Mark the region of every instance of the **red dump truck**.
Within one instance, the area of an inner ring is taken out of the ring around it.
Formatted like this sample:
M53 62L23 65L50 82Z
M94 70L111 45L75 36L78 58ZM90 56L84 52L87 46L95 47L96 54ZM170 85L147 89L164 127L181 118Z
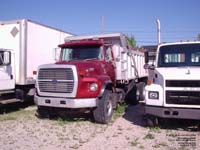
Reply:
M122 101L126 98L131 103L136 103L139 99L143 99L144 97L143 91L148 74L143 67L144 63L144 53L137 50L130 49L127 38L124 34L118 33L113 33L109 34L104 34L84 36L74 36L65 38L65 43L58 46L61 48L60 58L56 63L43 65L39 66L38 71L36 85L36 92L34 101L37 105L39 115L49 114L56 112L55 110L79 109L84 108L93 112L94 120L99 123L108 123L111 119L114 107L115 109L118 102Z

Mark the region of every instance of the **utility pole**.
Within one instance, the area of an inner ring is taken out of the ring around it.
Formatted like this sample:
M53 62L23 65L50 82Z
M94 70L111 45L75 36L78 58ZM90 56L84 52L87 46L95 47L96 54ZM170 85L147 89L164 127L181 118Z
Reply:
M104 16L101 16L101 32L104 33Z
M157 33L158 45L161 43L161 37L160 32L161 34L160 25L160 20L159 19L155 22L157 22Z

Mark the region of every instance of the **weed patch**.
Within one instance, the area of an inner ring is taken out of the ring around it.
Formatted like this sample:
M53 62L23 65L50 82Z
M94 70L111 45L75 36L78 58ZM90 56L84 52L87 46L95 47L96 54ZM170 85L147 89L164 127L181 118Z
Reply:
M155 138L153 134L149 133L143 138L146 139L150 139L150 140Z
M114 112L113 116L114 120L115 120L123 115L127 106L125 103L121 103L123 104L118 104L118 105L115 111Z
M130 141L131 146L135 146L134 147L138 145L139 144L141 144L137 141L140 139L137 138L135 139L131 142Z

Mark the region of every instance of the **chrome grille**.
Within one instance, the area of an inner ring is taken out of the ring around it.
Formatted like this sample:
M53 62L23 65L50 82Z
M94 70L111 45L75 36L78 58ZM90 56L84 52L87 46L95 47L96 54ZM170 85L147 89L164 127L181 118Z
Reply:
M47 69L40 69L39 72L38 77L39 81L41 79L49 80L47 79L51 80L53 79L60 80L74 80L73 72L71 68L47 68L49 69L45 68Z
M173 104L188 105L200 105L200 92L198 91L166 91L166 103L169 104Z
M200 80L166 80L166 87L200 87Z
M73 70L70 68L47 68L43 69L40 69L39 71L38 78L38 82L39 88L41 92L46 92L63 93L72 93L74 88L74 81Z

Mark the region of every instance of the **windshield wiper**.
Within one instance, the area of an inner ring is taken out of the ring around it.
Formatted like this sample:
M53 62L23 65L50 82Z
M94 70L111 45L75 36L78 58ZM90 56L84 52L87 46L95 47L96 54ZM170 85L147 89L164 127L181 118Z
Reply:
M84 61L93 60L100 59L98 58L94 57L96 58L90 58L84 59Z

